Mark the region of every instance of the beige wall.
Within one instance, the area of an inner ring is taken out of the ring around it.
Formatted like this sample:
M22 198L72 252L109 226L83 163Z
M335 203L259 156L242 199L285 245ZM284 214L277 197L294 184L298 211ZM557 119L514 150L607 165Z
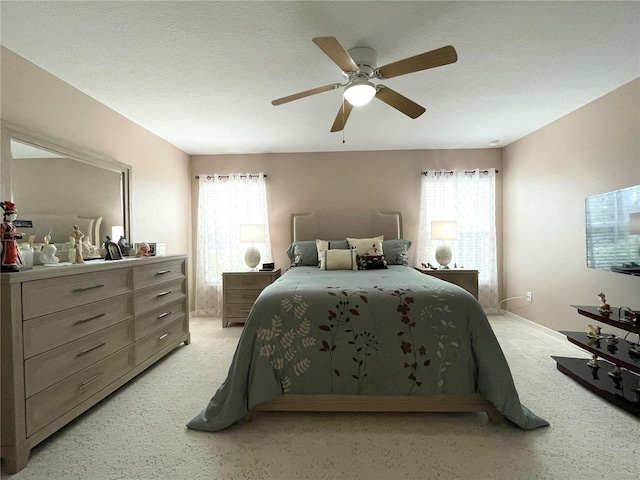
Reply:
M197 182L194 176L200 174L243 172L256 173L262 171L268 174L267 193L273 257L277 267L286 268L290 265L286 250L290 243L290 217L292 213L312 212L318 209L348 207L356 209L373 208L383 211L402 211L405 237L417 243L419 224L421 177L420 172L427 169L476 168L501 168L501 149L480 149L476 150L441 150L353 152L245 155L192 156L193 225L197 224ZM501 219L502 172L497 176L497 218ZM501 223L498 219L498 239L501 235ZM411 247L414 256L418 249Z
M584 330L588 321L568 305L598 305L596 294L604 292L611 306L627 306L640 310L640 278L586 268L586 254L584 201L588 196L640 184L640 78L630 83L504 148L504 276L507 296L520 296L531 290L534 301L529 305L520 300L507 302L508 309L521 316L557 330Z
M189 165L189 157L185 153L99 102L5 48L1 47L0 53L1 71L1 104L0 116L4 120L63 142L67 145L132 165L132 203L131 222L132 242L148 241L153 242L165 242L167 253L191 253L191 233Z

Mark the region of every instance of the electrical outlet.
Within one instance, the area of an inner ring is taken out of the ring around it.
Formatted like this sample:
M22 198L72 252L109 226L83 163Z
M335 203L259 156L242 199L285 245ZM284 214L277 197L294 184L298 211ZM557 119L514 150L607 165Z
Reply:
M530 292L527 292L526 296L527 300L527 302L531 303L532 301L532 292L528 291Z

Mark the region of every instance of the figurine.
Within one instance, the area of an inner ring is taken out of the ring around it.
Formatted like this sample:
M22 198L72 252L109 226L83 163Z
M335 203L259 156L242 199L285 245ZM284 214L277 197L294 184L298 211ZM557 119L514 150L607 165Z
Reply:
M601 327L599 326L595 326L589 323L588 327L589 331L587 334L588 337L597 339L602 338L601 333Z
M620 366L616 365L615 365L614 369L609 372L608 373L609 376L618 378L621 377L622 373Z
M138 249L136 253L136 257L138 258L150 256L150 248L148 244L143 242L143 243L138 244Z
M614 345L618 343L619 343L619 338L617 338L615 334L610 334L607 338L606 340L609 345Z
M101 256L98 248L90 243L88 236L84 236L81 242L82 252L83 258L88 259L92 259L101 258Z
M4 211L3 222L0 226L0 238L2 247L1 256L1 272L16 272L20 271L20 265L23 265L24 263L20 254L16 240L23 238L23 234L17 231L13 223L17 216L17 210L15 204L10 201L5 201L0 204Z
M598 358L596 354L593 354L591 359L587 362L587 365L592 368L600 368L600 366L597 361L597 357Z
M69 250L69 262L74 263L85 263L82 253L82 248L81 241L84 235L79 229L79 225L73 225L72 233L70 237L70 241L71 247Z
M605 293L599 293L598 296L602 304L598 307L598 311L604 316L608 316L611 314L611 310L610 305L606 303Z
M51 230L49 234L44 236L44 240L45 244L42 248L40 256L40 260L43 264L47 265L58 264L60 259L56 256L57 247L53 244L50 243L51 237Z
M118 245L120 248L121 252L123 256L128 257L130 254L130 247L128 242L124 236L121 236L119 240L118 241Z

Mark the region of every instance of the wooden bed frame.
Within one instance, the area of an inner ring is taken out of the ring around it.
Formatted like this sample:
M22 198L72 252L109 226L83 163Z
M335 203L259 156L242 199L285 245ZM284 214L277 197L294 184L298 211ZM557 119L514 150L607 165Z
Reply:
M485 412L491 422L500 423L503 417L495 406L478 393L457 395L443 394L424 396L333 395L329 394L316 395L288 394L282 395L273 400L255 406L246 418L250 418L253 412L262 411L331 412ZM381 235L386 239L402 238L402 217L400 212L358 211L332 211L326 210L307 214L292 214L291 235L292 241L314 240L318 238L329 240L343 239L347 237L358 238L366 238Z

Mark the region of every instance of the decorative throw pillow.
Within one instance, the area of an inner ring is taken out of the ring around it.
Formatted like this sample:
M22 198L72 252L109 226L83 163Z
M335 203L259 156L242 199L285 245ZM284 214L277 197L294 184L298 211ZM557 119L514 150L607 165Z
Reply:
M347 241L351 249L355 249L359 256L370 255L383 255L383 247L382 243L384 239L383 235L380 236L369 238L362 238L358 239L354 238L347 238Z
M412 243L411 241L403 239L395 239L391 240L384 240L382 243L383 252L388 265L409 265L408 251Z
M386 269L388 269L386 261L384 255L366 255L362 256L358 256L358 266L360 270Z
M292 267L303 266L318 266L318 258L316 245L315 241L298 241L291 244L287 251L287 254L290 259Z
M353 250L335 249L337 250L323 250L320 254L320 270L358 270L357 253Z
M327 250L331 250L338 249L342 250L349 249L349 245L346 240L326 240L316 239L315 243L317 251L318 258L320 258L321 252Z

